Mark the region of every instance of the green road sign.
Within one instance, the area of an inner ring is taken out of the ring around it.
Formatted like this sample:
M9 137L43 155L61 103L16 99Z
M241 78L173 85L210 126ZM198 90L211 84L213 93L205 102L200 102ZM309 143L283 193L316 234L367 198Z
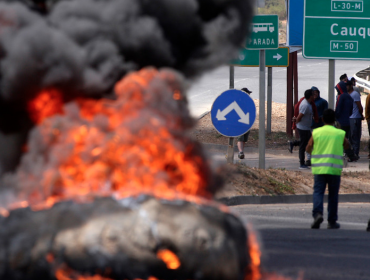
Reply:
M370 60L370 0L305 0L304 25L303 48L303 57L308 58L341 59L366 60Z
M281 47L273 50L266 50L265 55L266 63L266 67L289 67L289 47ZM248 50L244 48L240 50L238 58L232 61L231 64L238 66L251 67L259 67L259 50Z
M255 15L252 20L250 34L251 34L247 41L246 48L249 49L261 50L262 49L277 49L279 46L279 34L278 15Z

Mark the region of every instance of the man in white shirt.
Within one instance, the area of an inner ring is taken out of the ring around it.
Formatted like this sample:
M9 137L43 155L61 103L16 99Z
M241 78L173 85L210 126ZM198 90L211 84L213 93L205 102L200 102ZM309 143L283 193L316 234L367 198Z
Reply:
M350 117L350 137L349 139L351 144L353 148L354 153L358 158L359 156L360 142L361 138L362 126L362 120L364 119L363 112L363 108L361 102L361 96L359 92L355 90L353 85L355 80L353 79L349 79L347 83L347 90L353 100L353 107L352 114Z

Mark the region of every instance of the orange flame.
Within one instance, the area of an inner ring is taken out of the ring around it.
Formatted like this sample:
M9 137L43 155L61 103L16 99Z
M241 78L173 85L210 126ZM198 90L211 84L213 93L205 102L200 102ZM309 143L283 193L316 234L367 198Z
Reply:
M179 259L176 254L171 251L167 249L162 249L157 252L157 257L163 261L166 265L168 269L174 270L179 268L181 264L180 260Z
M256 233L251 225L252 224L247 224L248 236L247 244L248 242L249 253L251 260L250 267L250 271L246 276L245 280L257 280L261 279L261 274L260 269L261 259L260 261L261 256L261 252L259 246Z
M113 280L110 278L104 277L98 274L91 276L86 275L82 275L64 265L61 266L61 267L56 270L55 276L57 280ZM156 277L150 276L147 280L158 280ZM142 279L136 278L133 280L144 280L146 279Z
M100 276L101 275L88 276L84 276L79 274L68 268L60 268L55 272L55 276L57 280L112 280L112 279Z
M40 124L37 128L38 134L43 138L35 144L27 143L29 148L24 157L41 157L33 151L42 143L42 153L47 155L45 165L36 170L34 174L29 174L30 167L20 168L18 172L20 179L18 184L27 184L21 198L27 201L33 210L45 209L62 200L73 199L78 202L88 202L96 196L112 196L120 198L142 194L148 194L167 199L183 199L195 202L207 201L213 196L208 190L210 171L207 163L192 140L183 135L182 118L175 115L184 101L175 76L172 72L160 71L150 68L128 75L115 85L116 100L103 99L99 100L81 98L68 104L69 107L60 107L63 101L59 92L55 90L44 90L28 105L34 120ZM167 108L157 109L163 103L157 100L165 100L167 105L174 111L174 116L165 112ZM50 114L65 112L65 115L57 118L46 118ZM49 164L52 158L54 165Z
M27 104L27 109L29 113L31 119L34 123L39 124L46 118L52 116L56 114L64 114L63 107L63 101L62 94L58 91L54 89L47 89L49 90L44 90L37 94L38 95Z

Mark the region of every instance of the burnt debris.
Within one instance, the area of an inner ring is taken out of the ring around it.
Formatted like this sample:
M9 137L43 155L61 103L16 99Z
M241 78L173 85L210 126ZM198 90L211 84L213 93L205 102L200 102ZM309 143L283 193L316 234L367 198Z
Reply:
M100 275L113 279L132 279L136 278L147 279L151 276L160 279L185 279L242 280L250 262L247 251L246 232L241 221L234 216L209 206L202 206L183 201L172 201L160 200L146 196L118 201L108 198L100 198L88 204L78 204L71 202L62 202L47 210L34 212L27 208L12 211L8 218L0 218L0 279L13 280L17 279L30 280L54 280L56 270L66 267L80 275ZM160 250L169 250L178 258L180 266L171 267L157 255Z

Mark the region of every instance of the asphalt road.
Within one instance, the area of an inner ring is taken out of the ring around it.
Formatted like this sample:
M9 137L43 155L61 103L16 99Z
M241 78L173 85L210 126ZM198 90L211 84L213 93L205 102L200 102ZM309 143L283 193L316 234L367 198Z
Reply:
M190 110L193 116L197 117L205 112L210 110L213 102L218 95L229 88L229 66L224 66L206 74L197 81L193 81L191 86L188 91ZM308 59L303 58L301 54L298 54L298 87L299 97L304 96L304 91L312 86L316 86L320 89L322 98L327 99L328 93L328 60ZM252 91L251 97L254 99L259 99L259 67L235 67L235 76L234 83L236 88L246 87ZM286 103L286 68L273 68L273 87L272 98L274 102ZM370 63L369 61L354 61L336 60L335 76L339 78L341 74L345 73L349 76L353 75L357 72L368 67Z
M312 204L248 205L232 207L233 211L239 215L244 222L250 221L259 232L262 243L262 264L265 270L296 279L302 272L304 280L359 280L370 279L370 232L365 231L367 222L370 217L370 204L356 203L357 204L344 203L339 205L339 221L342 229L336 230L326 230L327 223L325 219L319 230L310 230Z

